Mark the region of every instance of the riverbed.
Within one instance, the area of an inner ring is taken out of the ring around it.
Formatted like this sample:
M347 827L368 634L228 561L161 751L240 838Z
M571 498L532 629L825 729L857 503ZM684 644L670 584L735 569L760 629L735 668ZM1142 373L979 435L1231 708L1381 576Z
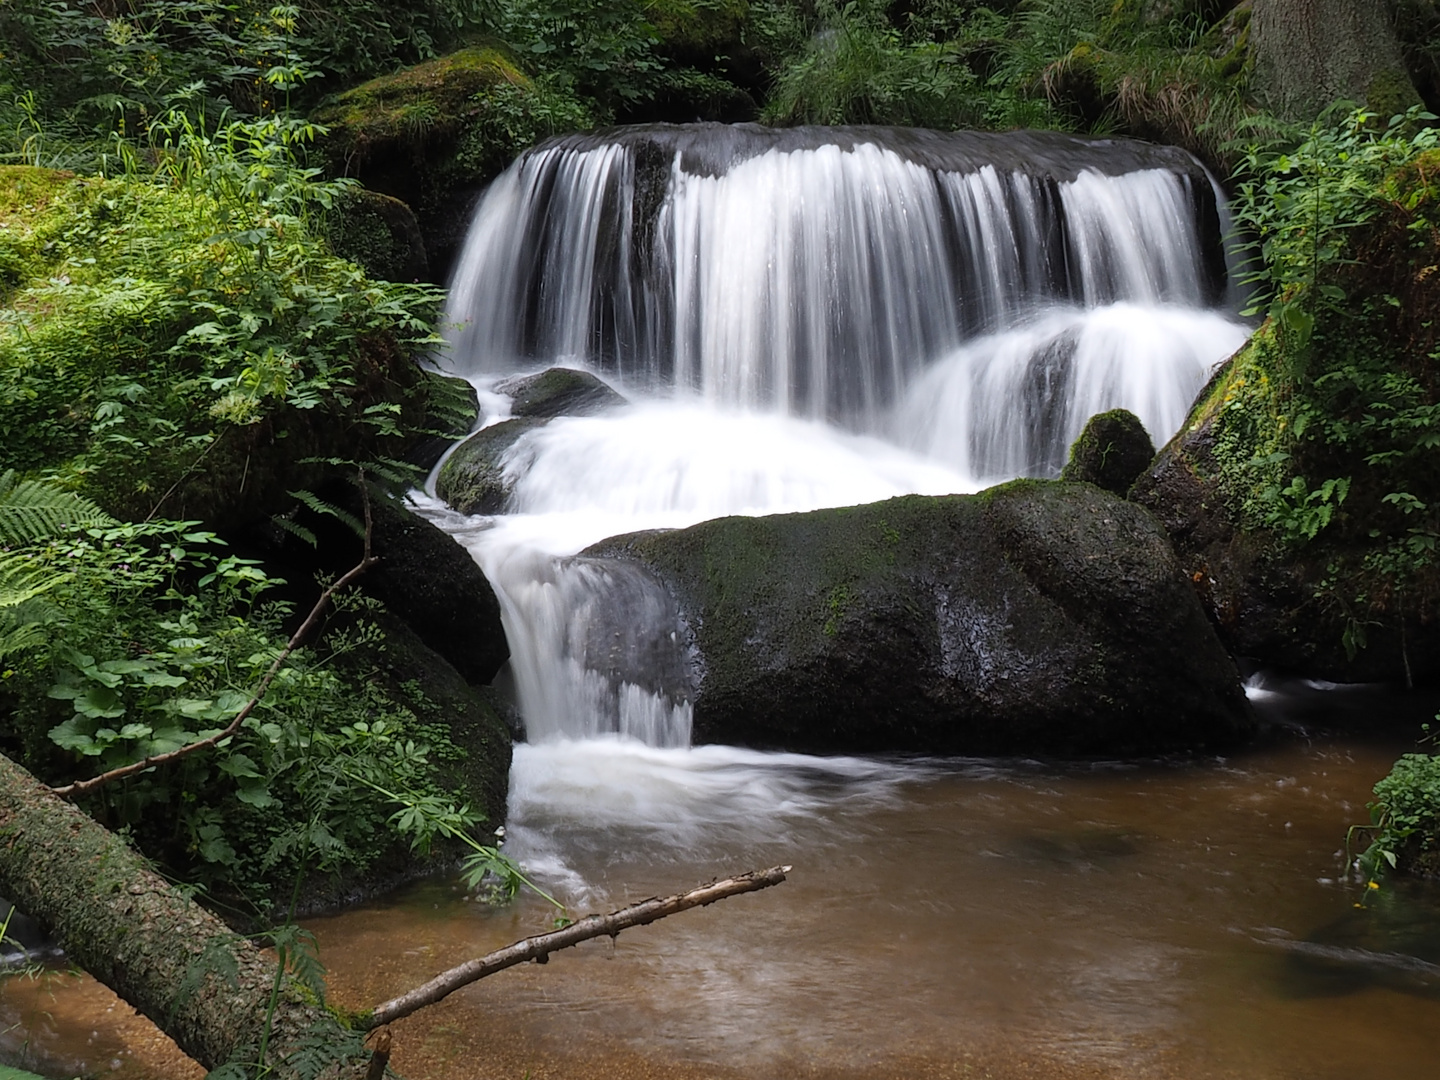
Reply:
M505 972L395 1026L394 1068L411 1080L541 1077L1077 1077L1312 1080L1382 1074L1390 1080L1430 1080L1440 1048L1440 891L1411 884L1369 896L1346 870L1346 828L1365 821L1369 787L1410 744L1403 737L1360 737L1324 727L1324 718L1396 718L1396 699L1292 686L1281 711L1298 723L1228 757L1072 764L1009 760L818 759L714 747L666 750L611 739L517 747L508 847L577 914L683 889L720 875L787 862L795 867L786 883ZM351 1008L374 1004L461 960L549 927L554 912L532 896L500 909L469 900L453 881L435 881L330 918L312 920L335 1002ZM52 1075L198 1076L153 1028L85 977L52 974L39 982L12 977L0 993L4 1058Z

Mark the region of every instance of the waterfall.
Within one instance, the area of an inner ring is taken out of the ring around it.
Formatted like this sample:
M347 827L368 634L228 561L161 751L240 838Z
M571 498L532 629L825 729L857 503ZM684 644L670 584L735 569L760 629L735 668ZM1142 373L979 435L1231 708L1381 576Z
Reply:
M590 369L624 392L633 405L606 415L558 418L521 436L502 461L513 490L508 514L460 532L500 593L522 709L532 740L622 734L658 747L688 745L694 666L681 613L640 574L574 554L604 537L647 528L683 526L725 514L763 514L858 503L909 493L964 492L1019 475L1054 476L1086 418L1109 407L1131 408L1159 442L1174 432L1214 365L1243 343L1247 331L1225 308L1224 208L1206 171L1179 149L1045 133L939 133L897 129L655 125L555 140L525 154L493 184L478 206L453 284L445 325L451 348L444 364L489 392L503 376L557 364Z

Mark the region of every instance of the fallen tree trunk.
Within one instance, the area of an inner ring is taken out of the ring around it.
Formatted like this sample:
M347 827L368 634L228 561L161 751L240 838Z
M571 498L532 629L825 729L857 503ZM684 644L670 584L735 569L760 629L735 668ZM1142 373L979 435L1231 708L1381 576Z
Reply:
M504 948L452 968L412 991L377 1006L365 1023L372 1029L402 1018L440 1000L462 987L505 969L529 961L545 963L551 953L600 936L614 937L624 929L648 924L681 911L710 904L724 898L769 887L784 881L791 866L781 866L716 881L682 894L650 899L605 915L590 915L558 930L524 939Z
M0 756L0 893L58 937L69 958L150 1019L200 1064L211 1070L230 1062L251 1063L261 1041L277 969L274 960L158 876L124 841L57 796L10 759ZM278 1079L296 1075L288 1061L297 1049L327 1053L340 1068L339 1076L363 1076L366 1063L355 1034L345 1031L331 1015L307 1002L282 978L269 1036L268 1062Z
M389 1039L381 1037L370 1055L358 1037L282 975L271 957L165 881L122 840L56 794L8 758L0 754L0 892L59 939L69 958L154 1022L187 1054L211 1071L227 1064L240 1066L245 1077L265 1072L276 1080L323 1075L330 1080L378 1080L389 1057ZM723 899L781 883L790 867L775 867L713 882L683 894L648 900L607 915L590 915L560 930L532 937L444 973L423 986L377 1007L359 1026L373 1029L436 1002L466 984L525 961L545 962L551 952ZM267 1046L263 1065L257 1061L260 1045Z

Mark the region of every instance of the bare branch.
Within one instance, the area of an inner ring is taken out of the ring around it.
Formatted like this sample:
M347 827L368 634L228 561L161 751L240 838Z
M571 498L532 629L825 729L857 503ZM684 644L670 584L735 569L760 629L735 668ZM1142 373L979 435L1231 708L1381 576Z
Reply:
M675 913L710 904L727 897L768 888L785 880L791 866L779 866L716 881L682 894L650 899L605 915L589 915L559 930L530 937L485 956L468 961L441 974L422 985L375 1008L366 1022L367 1029L373 1029L402 1018L439 1001L458 989L500 971L527 961L546 962L550 953L599 936L615 937L621 930L651 923Z
M333 597L352 583L379 560L372 553L372 512L362 470L361 488L365 520L364 546L361 561L324 590L301 625L294 633L268 669L249 700L224 729L210 736L168 752L156 755L50 791L58 797L70 799L97 789L102 786L161 765L165 765L216 745L235 734L264 697L275 677L293 652L303 643L316 626Z

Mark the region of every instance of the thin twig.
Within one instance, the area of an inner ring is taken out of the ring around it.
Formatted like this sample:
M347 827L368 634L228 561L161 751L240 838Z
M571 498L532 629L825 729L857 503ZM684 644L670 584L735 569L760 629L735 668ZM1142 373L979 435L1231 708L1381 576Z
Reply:
M360 486L364 510L365 527L362 558L359 563L324 590L302 624L294 633L268 669L249 700L224 729L206 738L165 753L159 754L62 787L49 789L53 795L69 799L146 770L170 763L216 745L235 734L261 701L274 679L290 656L303 642L318 623L333 596L347 587L379 560L372 554L373 521L369 497L362 472Z
M713 882L682 894L650 899L605 915L589 915L561 929L527 938L501 949L453 968L405 994L377 1006L364 1023L367 1029L374 1029L409 1015L444 998L454 991L497 972L528 961L547 962L550 953L599 936L613 936L630 927L648 924L675 913L715 902L726 897L759 890L781 883L792 867L778 866Z

